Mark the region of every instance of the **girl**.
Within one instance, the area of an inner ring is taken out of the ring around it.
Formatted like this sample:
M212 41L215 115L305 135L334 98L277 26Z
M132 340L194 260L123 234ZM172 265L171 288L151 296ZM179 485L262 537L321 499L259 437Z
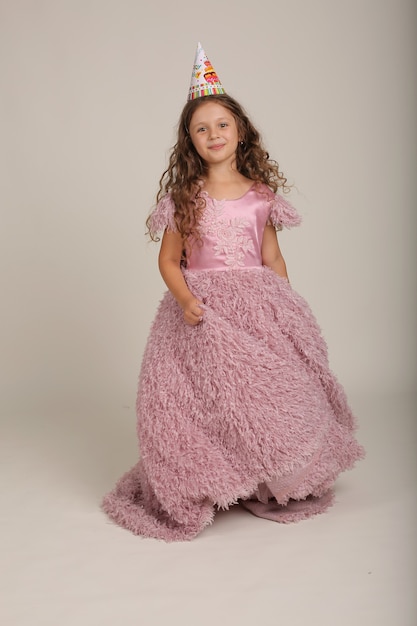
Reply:
M213 520L215 508L227 508L239 502L257 516L281 522L296 521L326 510L333 500L332 486L338 474L364 455L353 435L354 421L343 390L329 369L325 342L306 302L289 285L286 268L275 231L299 224L301 218L277 190L287 191L286 180L262 146L259 135L240 105L225 93L219 82L201 83L201 66L211 65L199 45L189 98L179 121L177 141L161 181L156 207L146 222L153 240L163 231L158 265L168 288L154 320L143 359L137 401L140 460L104 499L104 509L116 522L139 535L170 540L191 539Z

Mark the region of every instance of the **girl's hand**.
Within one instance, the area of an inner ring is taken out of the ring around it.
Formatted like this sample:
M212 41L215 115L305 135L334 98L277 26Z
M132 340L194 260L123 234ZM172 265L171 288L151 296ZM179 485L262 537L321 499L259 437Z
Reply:
M183 310L184 320L187 324L194 326L202 322L204 312L202 308L201 309L202 302L193 297L192 299L186 301L184 305L182 306Z
M184 320L187 324L194 326L198 324L202 321L203 314L202 303L191 292L186 283L181 267L182 252L184 247L184 242L182 236L176 232L165 231L162 241L159 256L159 267L163 278L168 288L182 309L183 310Z

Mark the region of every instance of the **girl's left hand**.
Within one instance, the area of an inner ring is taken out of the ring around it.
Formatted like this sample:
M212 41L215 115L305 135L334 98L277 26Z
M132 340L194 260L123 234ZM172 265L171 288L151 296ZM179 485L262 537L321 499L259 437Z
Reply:
M203 308L201 308L202 302L193 297L193 298L189 300L183 305L183 309L184 321L188 324L194 326L202 322L204 313Z

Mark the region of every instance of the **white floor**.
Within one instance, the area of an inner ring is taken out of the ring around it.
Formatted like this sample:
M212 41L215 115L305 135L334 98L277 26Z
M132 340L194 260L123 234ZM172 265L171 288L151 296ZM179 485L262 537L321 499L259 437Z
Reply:
M3 626L140 626L166 625L204 626L210 624L247 625L394 626L416 626L417 620L416 590L416 437L415 402L401 396L386 398L354 398L350 400L361 421L359 439L367 449L367 459L337 481L337 504L326 514L294 525L281 525L256 518L239 508L217 514L214 524L192 542L171 544L137 537L111 524L97 506L102 495L136 459L135 426L131 412L108 415L64 414L34 415L6 420L1 453L1 568L2 572L0 618Z

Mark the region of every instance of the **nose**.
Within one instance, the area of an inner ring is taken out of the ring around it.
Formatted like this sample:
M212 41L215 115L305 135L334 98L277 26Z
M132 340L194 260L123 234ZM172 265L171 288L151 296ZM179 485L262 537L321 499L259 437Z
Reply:
M211 128L210 129L210 139L214 139L218 137L219 136L217 127L215 126Z

